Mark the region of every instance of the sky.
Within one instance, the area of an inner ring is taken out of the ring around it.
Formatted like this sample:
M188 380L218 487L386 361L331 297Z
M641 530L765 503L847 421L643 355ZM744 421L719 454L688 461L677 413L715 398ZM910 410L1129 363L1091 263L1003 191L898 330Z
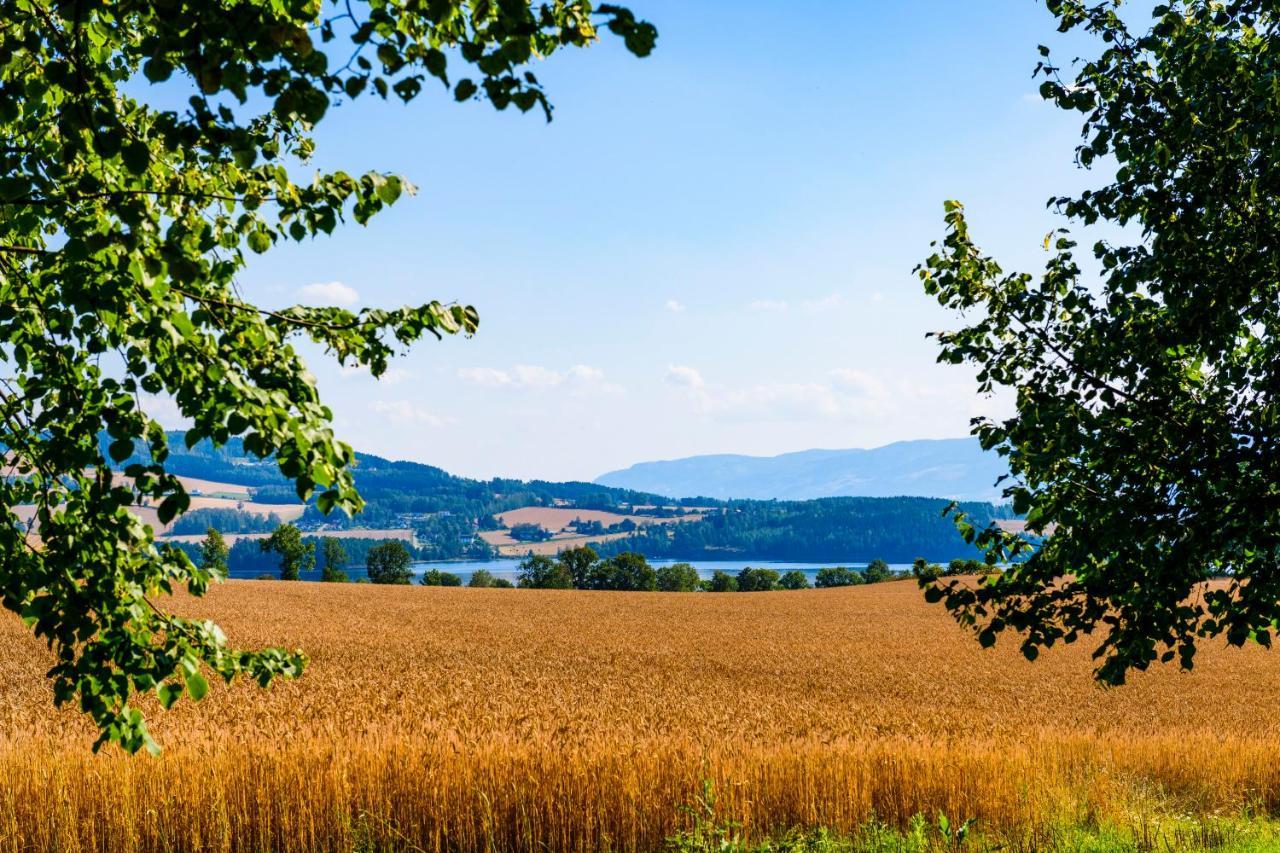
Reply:
M953 197L965 203L976 240L1008 269L1040 269L1044 234L1062 223L1044 208L1048 198L1095 182L1072 165L1081 121L1040 101L1032 75L1039 43L1060 46L1054 20L1036 0L870 2L866 0L634 0L629 5L660 30L656 52L638 61L611 38L589 50L558 53L535 69L555 105L554 122L428 92L410 106L367 98L331 111L318 128L316 168L399 171L419 190L363 227L350 222L330 237L275 249L252 259L240 282L247 297L265 304L395 305L440 299L476 305L482 321L476 337L421 341L379 381L304 347L340 436L361 451L429 463L464 476L586 480L637 462L711 453L775 454L812 448L872 447L899 440L964 436L974 415L1002 411L1007 401L978 397L970 370L936 364L937 346L925 333L960 324L924 293L913 270L943 233L942 202ZM1061 46L1063 61L1080 52L1078 44Z

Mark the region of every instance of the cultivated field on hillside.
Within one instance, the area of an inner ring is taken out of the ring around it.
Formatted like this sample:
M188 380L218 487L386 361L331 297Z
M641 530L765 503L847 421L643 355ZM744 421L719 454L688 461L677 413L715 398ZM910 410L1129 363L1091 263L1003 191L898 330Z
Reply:
M639 527L697 521L703 518L702 513L694 512L671 518L626 514L597 510L539 506L519 508L498 514L495 518L507 529L483 531L479 535L485 542L496 548L501 556L523 556L528 553L553 556L565 549L587 544L628 538L632 534L625 532L582 535L569 527L576 521L598 522L607 527L629 520ZM522 524L538 525L552 535L551 539L540 542L530 542L517 540L510 536L509 528Z
M497 520L505 526L510 527L520 524L535 524L551 532L562 530L578 519L585 522L597 521L607 526L629 520L640 526L651 524L666 524L684 521L696 521L702 518L702 514L692 513L674 518L664 518L652 516L627 514L596 510L555 507L524 507L519 509L507 511L496 516Z
M49 709L48 655L12 616L0 622L0 849L372 849L653 849L687 825L705 779L715 784L715 820L738 821L748 837L804 826L851 830L873 815L900 826L919 813L979 818L980 826L1030 838L1053 820L1131 822L1166 813L1209 814L1280 808L1280 656L1260 649L1204 648L1194 675L1165 668L1139 675L1125 688L1104 690L1092 683L1087 647L1056 648L1029 664L1012 647L983 651L908 581L834 590L726 595L377 587L231 581L203 600L178 602L184 612L216 617L236 643L302 646L313 658L305 678L262 692L250 686L215 687L204 702L164 713L148 704L163 758L87 754L92 732L75 712Z

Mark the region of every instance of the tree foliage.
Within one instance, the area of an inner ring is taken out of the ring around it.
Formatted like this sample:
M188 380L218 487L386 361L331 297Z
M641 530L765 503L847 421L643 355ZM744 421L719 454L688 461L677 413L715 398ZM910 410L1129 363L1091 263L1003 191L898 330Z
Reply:
M659 591L668 592L694 592L700 589L700 579L696 569L688 563L679 562L667 566L659 567L656 571L656 586Z
M345 569L349 561L349 556L339 537L327 536L321 539L321 548L323 560L321 582L347 582L349 579Z
M462 585L462 581L460 576L456 574L442 571L438 568L433 568L423 572L419 581L420 585L425 586L439 586L454 587Z
M391 540L369 549L366 566L369 579L374 584L406 585L412 581L412 556L404 544L397 540Z
M279 526L267 539L258 540L259 549L265 553L275 553L279 558L280 580L298 580L302 572L315 569L315 544L311 542L304 542L299 527L289 524Z
M770 591L779 589L780 573L773 569L745 567L739 573L737 577L737 591L742 592L751 592Z
M568 568L564 563L543 555L532 555L520 563L518 569L518 583L521 588L542 589L574 589L574 580Z
M1100 680L1121 684L1130 670L1176 659L1190 669L1198 642L1220 636L1237 646L1251 639L1269 646L1280 615L1280 407L1280 253L1280 102L1275 83L1280 44L1280 10L1263 0L1191 0L1154 6L1148 23L1127 20L1116 3L1049 0L1062 32L1080 30L1099 39L1097 57L1078 63L1069 80L1042 46L1041 94L1061 108L1084 115L1076 162L1100 175L1095 187L1049 201L1076 230L1097 224L1108 226L1080 260L1074 235L1064 227L1045 238L1047 261L1040 275L1006 271L977 247L961 204L946 203L947 237L920 270L926 289L948 308L964 312L968 326L939 335L942 361L976 365L981 391L1010 388L1017 411L1009 418L974 421L983 445L1008 457L1013 477L1005 491L1042 543L1032 551L1018 538L962 518L962 530L997 563L1018 555L1028 558L985 582L945 581L927 589L989 646L1004 631L1017 632L1028 659L1046 647L1093 635Z
M782 574L778 582L778 586L782 589L789 590L798 590L810 588L810 584L805 574L799 570L788 570Z
M823 568L816 573L814 585L819 588L826 588L857 585L865 583L866 579L863 574L843 566Z
M199 568L213 577L225 578L228 573L228 565L229 549L221 532L213 527L209 527L199 549Z
M330 171L299 182L293 175L313 154L312 130L333 106L365 94L411 102L434 80L459 100L487 99L494 107L551 110L529 62L567 46L588 46L607 27L637 56L650 52L656 32L625 9L578 0L556 3L371 0L367 3L314 0L191 2L0 0L0 359L0 440L14 474L0 485L8 524L0 525L0 599L50 645L57 660L50 672L56 704L76 700L102 730L98 743L155 747L130 699L136 691L157 691L163 705L206 694L205 666L228 681L241 674L262 682L301 671L302 654L231 652L215 624L172 617L154 603L177 586L201 595L212 577L175 548L160 544L129 508L150 503L166 525L190 506L183 486L165 467L169 441L149 412L153 397L169 398L191 425L185 442L241 440L249 454L274 460L302 500L314 496L320 511L361 509L350 471L353 453L329 428L331 417L291 340L308 337L343 364L360 363L379 376L397 351L424 336L475 332L478 314L468 306L435 302L395 309L259 308L235 288L247 254L329 233L348 217L361 224L414 189L397 174ZM14 507L35 505L34 528L23 527ZM149 83L165 83L163 107L152 103ZM142 457L114 475L109 466L140 453Z

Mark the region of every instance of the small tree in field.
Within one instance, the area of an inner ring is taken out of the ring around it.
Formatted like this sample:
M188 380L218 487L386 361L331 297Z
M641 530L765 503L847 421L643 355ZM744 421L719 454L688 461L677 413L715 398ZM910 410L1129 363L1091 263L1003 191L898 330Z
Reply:
M681 562L656 569L656 582L658 590L669 592L693 592L699 589L700 580L696 569L688 563Z
M302 571L311 571L315 565L315 548L312 542L303 542L300 531L295 525L287 524L279 527L266 539L259 541L260 551L277 553L280 558L280 580L298 580Z
M866 583L878 583L893 579L894 575L887 562L881 559L872 560L863 573L863 577Z
M649 565L643 555L632 552L626 552L616 555L600 563L593 569L589 588L597 590L630 591L652 591L657 589L657 578L655 570Z
M566 568L573 580L574 586L580 589L585 589L589 587L592 572L599 563L599 554L588 545L563 550L558 557L558 561Z
M827 588L858 585L865 583L867 579L860 573L843 566L819 569L815 579L815 586L819 588Z
M733 575L717 569L709 580L701 582L703 589L709 592L736 592L738 588L737 583L737 578Z
M519 586L523 588L542 589L574 589L574 581L567 568L563 564L544 555L532 555L521 562L518 568L519 574Z
M228 573L228 565L229 549L222 534L216 529L210 526L200 547L201 569L208 572L212 575L225 578Z
M412 576L412 556L408 550L401 542L393 540L374 547L369 550L367 558L367 571L370 581L375 584L410 584Z
M427 586L461 586L461 576L448 572L444 572L437 568L433 568L421 574L420 581L420 585Z
M810 588L810 584L805 574L799 570L790 570L782 574L777 585L784 590L797 590Z
M322 554L324 561L321 578L322 582L346 582L350 579L344 570L349 560L347 553L340 540L336 537L323 537L322 542Z
M474 588L492 588L495 582L495 578L493 574L485 569L477 569L472 574L468 586Z
M780 576L778 572L771 569L745 567L739 573L737 579L737 589L741 592L771 591L777 589Z

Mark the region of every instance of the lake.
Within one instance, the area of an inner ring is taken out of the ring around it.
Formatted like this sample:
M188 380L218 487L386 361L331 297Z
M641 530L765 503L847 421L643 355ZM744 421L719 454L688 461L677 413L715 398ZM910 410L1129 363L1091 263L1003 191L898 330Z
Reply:
M855 561L811 563L783 561L743 560L690 560L658 559L648 561L656 568L680 562L688 562L695 566L701 578L710 578L717 569L735 575L745 567L766 568L774 569L780 573L792 570L801 570L812 584L819 570L838 565L859 569L866 568L868 561ZM496 577L516 581L520 559L510 558L485 561L464 562L428 561L414 563L415 577L433 568L461 576L464 585L468 583L473 573L481 568L487 570ZM910 571L911 564L889 564L894 571Z

